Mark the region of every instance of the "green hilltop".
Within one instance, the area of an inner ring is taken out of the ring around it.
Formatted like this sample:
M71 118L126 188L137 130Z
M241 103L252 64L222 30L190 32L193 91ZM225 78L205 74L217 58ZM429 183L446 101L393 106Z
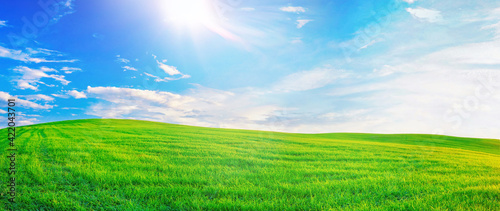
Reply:
M340 210L500 210L500 140L414 134L358 134L354 133L300 134L197 127L136 120L89 119L56 122L17 127L16 183L17 195L15 204L8 203L8 154L7 128L0 130L3 137L0 146L2 169L0 176L2 183L0 198L0 208L20 210Z

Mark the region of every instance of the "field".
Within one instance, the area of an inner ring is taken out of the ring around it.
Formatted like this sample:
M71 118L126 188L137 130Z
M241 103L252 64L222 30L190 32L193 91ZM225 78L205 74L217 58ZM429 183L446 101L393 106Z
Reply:
M17 136L17 197L13 209L19 210L340 210L500 210L500 140L410 134L404 135L354 134L296 134L241 130L206 128L133 120L90 119L49 123L16 128ZM8 208L7 194L8 138L2 138L0 149L2 154L0 178L2 182L0 208ZM4 128L0 133L2 137L8 137Z

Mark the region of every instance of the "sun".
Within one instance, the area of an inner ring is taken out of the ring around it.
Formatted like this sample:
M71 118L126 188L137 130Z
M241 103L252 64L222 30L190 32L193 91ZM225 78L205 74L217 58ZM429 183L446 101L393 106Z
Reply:
M231 32L231 25L227 23L226 19L221 17L216 11L216 1L210 0L166 0L164 6L163 12L164 11L167 22L175 26L179 32L186 32L186 30L193 35L200 35L206 29L217 34L225 39L239 42L243 42L240 37Z
M173 0L167 1L166 8L166 12L167 20L172 23L181 26L190 27L190 28L194 27L207 26L214 24L215 15L211 6L207 0Z

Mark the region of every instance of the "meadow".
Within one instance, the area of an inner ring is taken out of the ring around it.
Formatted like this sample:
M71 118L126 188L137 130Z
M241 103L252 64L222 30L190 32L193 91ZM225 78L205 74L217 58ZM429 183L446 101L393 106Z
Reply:
M2 153L0 179L2 183L0 198L0 208L20 210L500 210L500 140L465 138L433 135L405 134L390 135L337 133L327 134L299 134L196 127L135 120L89 119L47 123L16 128L17 170L16 178L18 195L12 207L7 200L8 139L6 129L1 129L0 153Z

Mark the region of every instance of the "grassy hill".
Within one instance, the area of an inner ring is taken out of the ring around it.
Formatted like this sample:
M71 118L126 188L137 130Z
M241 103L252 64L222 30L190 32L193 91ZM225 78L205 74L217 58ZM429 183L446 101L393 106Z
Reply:
M48 123L17 128L17 183L18 195L15 210L236 210L481 210L500 210L500 140L478 139L428 135L325 134L296 134L195 127L134 120L100 120L92 119ZM7 171L2 169L0 176L2 183L0 199L0 208L7 208ZM2 138L0 146L2 168L8 169L7 150L7 138ZM2 129L2 137L7 137L6 130Z

